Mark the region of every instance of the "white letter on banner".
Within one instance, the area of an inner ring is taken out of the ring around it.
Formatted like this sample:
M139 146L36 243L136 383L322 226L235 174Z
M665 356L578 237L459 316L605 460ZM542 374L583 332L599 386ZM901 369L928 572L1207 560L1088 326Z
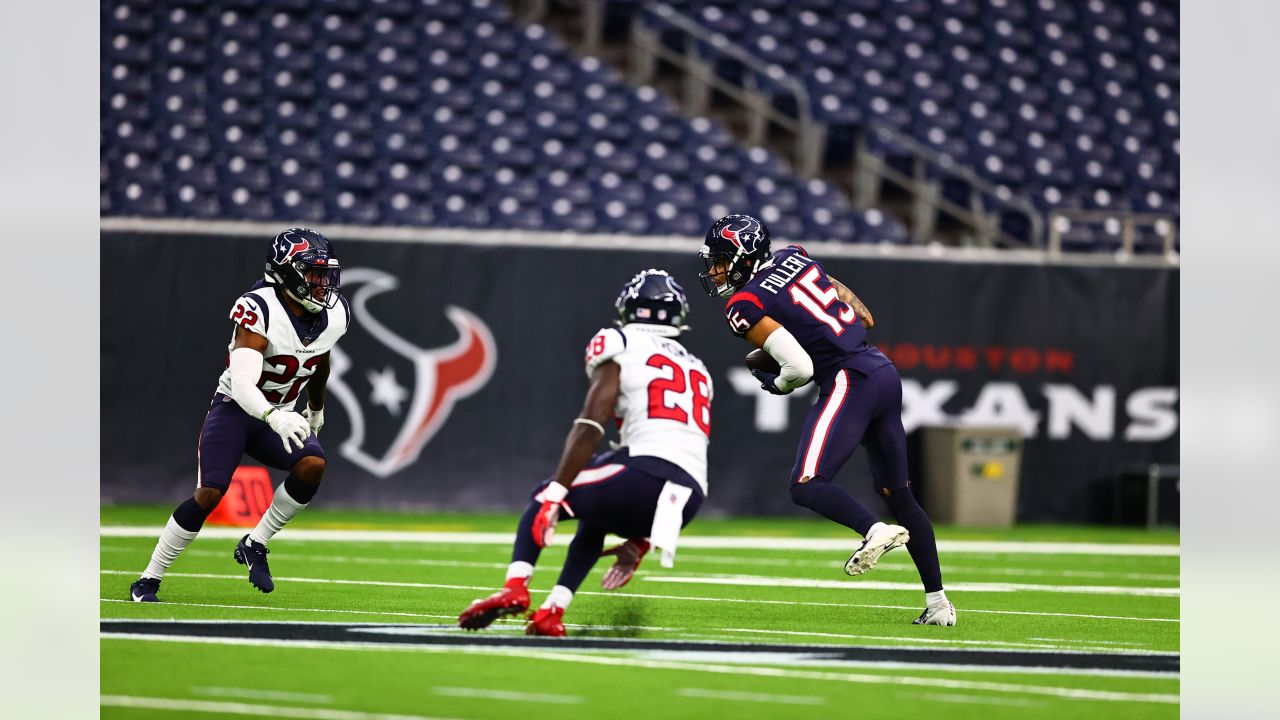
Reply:
M1094 440L1110 440L1115 434L1115 389L1111 386L1100 386L1094 389L1092 401L1073 386L1064 384L1046 384L1043 389L1048 402L1048 435L1050 439L1065 439L1070 436L1072 425L1078 427L1085 435Z
M902 383L902 420L905 431L909 433L922 426L944 424L950 420L942 406L956 393L958 386L957 382L952 380L937 380L924 387L918 380L903 378Z
M789 425L789 401L794 398L807 395L813 386L811 383L796 389L787 395L780 396L769 393L761 389L760 383L746 368L733 367L728 370L729 381L738 394L754 398L756 402L755 407L754 422L756 430L760 432L776 433L785 431Z
M1138 390L1128 398L1126 409L1132 421L1125 430L1124 436L1125 440L1142 441L1161 441L1170 437L1178 430L1179 418L1177 410L1173 407L1178 397L1178 389L1174 387L1152 387Z

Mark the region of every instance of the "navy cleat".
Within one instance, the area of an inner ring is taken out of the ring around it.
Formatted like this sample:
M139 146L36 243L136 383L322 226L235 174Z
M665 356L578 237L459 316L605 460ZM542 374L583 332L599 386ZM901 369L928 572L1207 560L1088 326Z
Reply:
M238 543L234 552L234 557L237 563L248 566L250 583L263 593L271 593L275 588L266 557L270 550L266 546L253 542L247 533Z
M157 596L161 580L156 578L141 577L130 586L130 597L133 602L160 602Z

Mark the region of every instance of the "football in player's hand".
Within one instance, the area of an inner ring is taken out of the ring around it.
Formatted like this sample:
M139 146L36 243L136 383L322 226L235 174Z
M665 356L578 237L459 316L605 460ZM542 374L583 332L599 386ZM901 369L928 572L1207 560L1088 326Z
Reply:
M756 349L747 354L745 358L745 364L748 369L753 370L762 370L769 373L777 374L781 372L780 364L768 353L762 349Z

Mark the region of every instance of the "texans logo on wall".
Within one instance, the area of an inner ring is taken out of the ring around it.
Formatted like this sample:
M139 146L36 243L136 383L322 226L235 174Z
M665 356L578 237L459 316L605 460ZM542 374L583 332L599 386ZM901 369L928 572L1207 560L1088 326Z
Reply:
M479 391L491 379L497 355L492 333L481 319L463 308L447 305L439 311L423 309L423 323L439 322L429 313L441 311L456 331L457 340L442 347L421 348L383 324L369 306L374 297L398 289L399 279L387 272L366 268L343 270L343 294L348 298L354 317L353 329L332 352L331 376L328 383L328 396L342 405L350 425L350 435L337 446L341 456L378 477L387 477L413 464L426 446L446 422L456 404ZM372 342L349 343L359 333L367 333ZM362 348L354 355L352 347Z

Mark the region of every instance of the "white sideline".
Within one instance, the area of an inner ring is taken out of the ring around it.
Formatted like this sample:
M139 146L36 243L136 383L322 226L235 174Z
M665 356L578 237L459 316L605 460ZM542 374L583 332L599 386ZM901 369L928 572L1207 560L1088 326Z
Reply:
M380 650L396 652L463 653L506 656L541 660L615 666L633 669L638 667L719 674L887 685L927 687L1053 697L1076 700L1178 704L1179 696L1171 694L1114 692L1064 687L894 675L817 671L755 666L681 662L582 654L557 650L544 651L524 648L456 645L452 646L409 645L368 642L364 643L246 638L217 638L200 636L127 634L102 632L103 639L227 645L348 650ZM1017 667L1003 668L1012 675L1020 671Z
M1171 545L998 541L941 540L936 544L942 553L1024 554L1061 554L1127 556L1180 556L1180 545ZM482 544L510 545L515 537L511 532L453 532L380 530L302 529L286 528L277 536L292 541L366 542L392 542L471 545ZM682 536L680 542L682 548L705 549L743 549L771 551L828 551L851 552L857 546L852 532L849 539L786 538L751 536ZM100 526L101 537L157 537L161 525L153 526ZM237 540L247 532L245 528L207 527L201 530L200 537Z
M648 581L680 583L764 587L778 586L835 589L846 589L852 591L920 591L919 583L896 583L869 581L840 581L806 580L744 576L733 578L694 578L680 577L670 578L659 575L646 575L641 578ZM276 577L276 581L304 583L456 590L491 591L491 587L480 586L414 582L301 577ZM1021 588L1027 592L1068 593L1080 592L1079 587L1085 587L1084 592L1123 595L1176 596L1179 590L1175 588L1144 588L1035 585ZM622 597L691 600L697 599L724 602L803 604L792 601L772 601L756 599L698 598L678 596L649 595L638 593L617 594L606 592L578 591L578 595L600 595ZM949 586L950 588L974 592L1017 592L1020 586L1001 583L968 583ZM165 576L244 581L245 575L202 573L169 572ZM100 570L100 574L137 575L135 571L115 570ZM841 603L829 603L830 606L848 607Z
M862 580L832 580L787 578L741 575L711 576L672 576L660 574L647 574L640 577L647 582L722 585L745 587L782 587L828 589L845 589L857 591L880 590L916 591L920 589L919 582L893 582ZM1179 597L1180 588L1066 585L964 582L959 583L947 583L946 588L953 591L990 593L1023 592L1070 593L1165 597Z
M372 713L324 708L317 708L277 705L262 705L232 702L192 700L137 696L101 695L100 706L201 713L214 713L314 720L454 720L437 716Z

